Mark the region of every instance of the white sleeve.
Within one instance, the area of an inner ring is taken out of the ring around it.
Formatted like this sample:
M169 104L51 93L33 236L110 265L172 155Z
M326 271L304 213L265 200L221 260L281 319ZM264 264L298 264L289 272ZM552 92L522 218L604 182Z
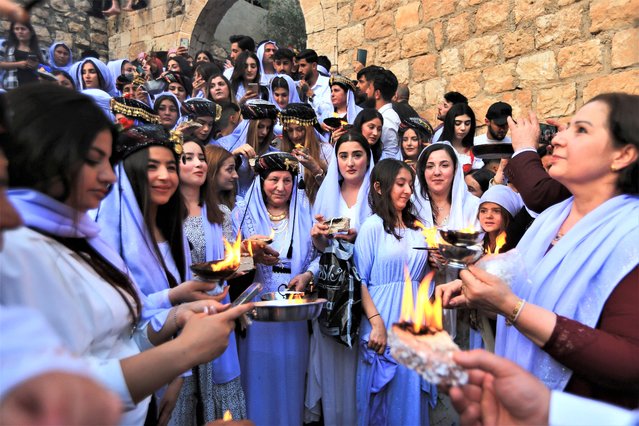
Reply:
M388 158L401 160L401 156L398 141L398 134L396 129L392 127L384 125L382 128L382 135L383 149L381 159L385 159Z
M632 411L597 401L558 391L553 391L551 394L549 416L549 425L575 425L586 426L590 425L627 426L635 425L639 424L639 410Z
M89 376L87 363L82 359L74 357L63 347L60 339L42 315L34 309L23 307L10 307L0 306L0 334L2 338L2 344L0 344L0 399L4 398L7 393L15 386L22 382L44 373L55 371L61 371Z

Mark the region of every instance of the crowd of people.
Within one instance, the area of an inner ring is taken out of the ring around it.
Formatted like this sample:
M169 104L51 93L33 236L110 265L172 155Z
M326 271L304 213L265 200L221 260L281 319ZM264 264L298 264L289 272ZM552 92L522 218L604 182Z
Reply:
M587 101L567 124L547 120L560 129L550 142L540 144L540 126L536 115L513 119L511 105L497 100L478 116L462 93L449 91L441 98L434 127L410 106L409 89L387 68L361 64L353 77L331 72L331 62L311 49L297 51L241 35L230 37L229 59L220 63L208 51L189 53L185 47L104 62L90 55L74 62L69 45L55 41L45 53L28 21L14 21L0 52L3 88L2 149L9 165L0 164L0 210L4 244L0 252L0 297L3 340L17 346L2 350L2 400L20 383L46 370L41 364L91 377L118 397L100 396L112 407L122 406L121 424L199 425L230 416L264 425L428 424L435 416L457 422L549 421L548 410L517 418L516 393L494 392L493 385L510 373L522 376L522 386L560 391L632 409L639 405L639 268L639 123L639 96L621 93L601 94ZM459 355L459 365L479 369L465 388L441 389L397 362L390 353L386 330L399 320L406 279L416 295L421 282L432 271L428 296L441 298L448 315L456 318L455 340L463 350L482 348L514 362L542 382L537 382L509 362L481 352ZM341 344L316 321L247 323L245 314L253 304L228 305L250 282L262 282L261 294L283 290L310 291L324 277L323 255L341 250L354 265L362 297L355 302L359 326L354 345ZM437 251L424 250L423 228L479 230L486 255L515 251L527 274L512 284L473 265L458 274ZM243 255L253 257L255 271L235 274L225 283L212 283L193 276L189 265L225 258L225 241L234 242L240 233ZM513 155L480 158L473 148L484 145L511 146ZM499 420L480 399L489 397L503 403ZM335 233L329 222L336 218L349 218L348 228ZM483 115L486 134L476 135L477 121ZM548 408L548 395L534 400ZM58 353L44 361L46 351Z

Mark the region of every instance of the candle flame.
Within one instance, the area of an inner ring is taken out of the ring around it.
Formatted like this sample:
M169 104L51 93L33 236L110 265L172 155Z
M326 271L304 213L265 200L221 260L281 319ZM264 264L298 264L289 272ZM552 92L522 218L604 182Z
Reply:
M225 251L225 255L224 259L211 265L212 271L216 272L221 271L234 270L239 268L241 255L241 232L238 232L236 240L232 245L224 237L223 240Z
M414 305L413 298L412 283L407 269L405 266L405 279L404 290L402 300L400 322L408 323L412 325L412 331L416 334L426 330L437 331L443 330L442 307L442 302L440 297L436 297L431 303L429 296L430 285L434 275L432 271L424 277L420 283L418 288L416 305Z
M230 410L226 410L223 415L223 419L222 420L226 422L227 421L231 421L233 419Z
M439 235L437 227L428 228L422 223L418 220L415 220L414 225L420 228L423 235L426 241L427 246L430 248L437 248L439 245Z
M494 253L488 246L486 249L486 253L489 254L496 254L500 253L503 246L505 245L507 236L505 231L502 231L496 238L496 243Z

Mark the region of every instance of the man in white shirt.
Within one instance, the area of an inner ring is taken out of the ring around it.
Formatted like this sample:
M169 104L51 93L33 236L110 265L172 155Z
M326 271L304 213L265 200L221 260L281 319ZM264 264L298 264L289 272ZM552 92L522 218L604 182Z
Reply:
M230 51L229 58L225 62L223 75L229 80L232 75L236 58L244 51L255 51L255 42L250 36L240 35L233 35L229 37L230 47Z
M511 139L507 135L509 129L507 119L508 117L512 117L512 108L508 103L502 102L496 102L491 105L488 110L484 121L487 127L486 134L474 137L474 145L480 145L488 143L511 143Z
M370 82L366 88L366 94L367 98L366 105L373 105L383 117L382 137L383 149L381 159L388 158L401 159L401 157L398 140L398 132L400 123L400 119L397 113L392 109L392 99L396 92L398 85L397 77L389 70L385 69L381 69L374 73Z
M297 55L298 71L302 78L298 83L300 90L300 97L311 105L315 111L318 117L318 121L321 123L323 119L331 116L333 111L333 106L331 100L331 89L329 83L329 77L320 75L318 69L318 55L313 49L305 49Z

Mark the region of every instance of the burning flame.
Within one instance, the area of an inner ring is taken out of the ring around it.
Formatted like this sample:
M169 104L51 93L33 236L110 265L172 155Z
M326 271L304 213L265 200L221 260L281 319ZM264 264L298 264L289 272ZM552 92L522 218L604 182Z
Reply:
M501 248L505 245L506 241L506 236L507 236L505 231L502 231L496 238L496 243L494 253L488 246L486 249L486 253L489 254L496 254L500 253Z
M415 220L414 225L420 228L423 235L426 241L427 246L431 248L437 248L439 245L439 235L437 227L428 228L418 220Z
M423 278L419 285L417 295L417 302L415 306L413 299L412 282L407 268L405 266L405 280L404 291L402 299L400 322L408 323L412 324L413 332L417 334L424 330L439 331L443 330L442 312L442 302L440 297L436 297L433 303L430 301L429 294L430 284L434 274L432 271Z
M303 299L303 294L299 293L288 293L287 295L287 299L290 300L299 300Z
M224 259L211 265L212 271L216 272L221 271L234 270L239 268L241 255L241 232L238 232L236 240L233 244L230 244L224 237L223 240L225 248L225 255Z
M223 416L222 420L226 422L227 421L231 421L233 419L230 410L226 410L223 415Z
M468 233L472 234L476 232L477 232L474 227L473 225L470 225L465 228L459 230L456 232L464 233Z

